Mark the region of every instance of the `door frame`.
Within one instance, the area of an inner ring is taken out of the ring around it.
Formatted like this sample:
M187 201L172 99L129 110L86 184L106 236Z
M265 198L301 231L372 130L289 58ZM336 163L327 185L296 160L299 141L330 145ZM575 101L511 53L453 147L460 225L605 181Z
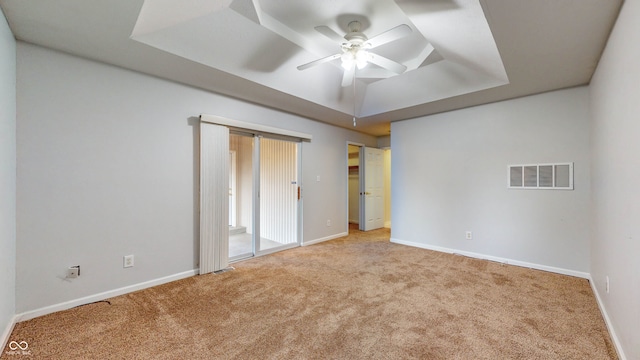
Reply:
M365 231L366 216L365 205L365 198L364 194L365 190L365 173L364 154L366 147L382 150L386 150L383 148L379 148L366 146L365 144L351 141L347 141L345 149L346 185L346 194L347 192L346 201L346 232L349 233L349 168L349 147L350 145L359 147L359 170L358 174L359 178L358 200L359 208L359 231ZM383 186L383 199L391 194L387 194ZM384 212L384 202L383 204L383 214ZM384 215L383 217L383 223L384 221ZM383 177L387 175L383 175Z
M359 165L360 167L358 175L359 179L358 199L359 213L359 227L362 222L362 194L361 196L362 188L362 172L363 150L366 146L365 144L351 141L347 141L345 149L345 157L346 179L346 190L347 194L346 199L346 233L349 233L349 192L349 147L350 145L359 147Z
M296 231L295 236L296 242L266 249L261 249L261 221L260 214L261 210L260 206L261 170L261 162L262 140L266 138L284 141L288 141L294 143L296 147L296 186L301 188L302 168L302 142L291 139L284 140L281 138L266 136L249 134L245 132L235 131L230 131L231 134L249 137L252 139L251 168L251 251L246 253L240 254L233 257L229 257L229 262L231 263L280 251L301 246L302 242L302 216L303 210L301 197L297 199L295 212L296 220L295 219Z
M252 243L253 253L253 257L257 257L301 246L302 244L302 197L298 198L296 205L296 242L263 250L260 247L260 182L260 156L262 135L254 136L254 140L253 183L253 225ZM298 187L301 187L302 171L302 141L285 140L295 142L297 156L296 163L297 167L296 182ZM272 137L277 140L283 140L282 138Z
M230 150L230 170L229 184L230 194L230 205L229 203L230 218L229 225L234 228L237 224L237 168L236 151Z

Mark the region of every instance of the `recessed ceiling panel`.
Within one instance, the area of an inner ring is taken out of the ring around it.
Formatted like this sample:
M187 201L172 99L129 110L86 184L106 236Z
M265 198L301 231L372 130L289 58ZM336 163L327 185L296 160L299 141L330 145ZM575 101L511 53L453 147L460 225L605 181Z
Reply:
M183 4L146 0L132 36L135 40L183 57L341 112L352 113L355 107L359 116L368 116L506 84L506 74L480 4L472 0L463 0L438 2L439 7L430 2L378 0L365 2L301 0L287 3L277 0L254 0L218 1L190 0L192 8L185 10ZM406 67L406 73L399 75L382 67L388 60L370 62L364 69L354 71L361 94L354 94L353 89L343 88L342 71L339 58L310 69L297 70L297 66L344 51L340 43L317 30L316 26L325 26L339 38L349 32L349 23L353 21L361 23L360 32L371 38L405 23L412 30L406 35L369 51ZM444 60L434 63L426 60L435 52ZM322 90L310 85L322 84ZM364 99L358 104L354 104L354 99Z

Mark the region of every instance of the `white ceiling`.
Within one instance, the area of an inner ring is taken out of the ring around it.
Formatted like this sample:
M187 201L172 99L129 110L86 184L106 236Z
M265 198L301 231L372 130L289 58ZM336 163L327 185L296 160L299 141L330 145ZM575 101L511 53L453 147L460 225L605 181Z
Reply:
M388 135L390 122L516 97L585 84L590 81L620 7L621 0L380 0L366 1L342 0L108 0L0 0L0 4L17 39L254 102L342 127L351 127L354 110L358 118L357 130L375 135ZM355 88L341 86L343 72L338 59L300 72L296 66L339 52L340 46L315 30L314 26L325 25L343 36L351 20L358 20L369 38L401 24L408 24L414 31L408 36L370 50L407 66L406 73L397 75L371 64L359 72Z

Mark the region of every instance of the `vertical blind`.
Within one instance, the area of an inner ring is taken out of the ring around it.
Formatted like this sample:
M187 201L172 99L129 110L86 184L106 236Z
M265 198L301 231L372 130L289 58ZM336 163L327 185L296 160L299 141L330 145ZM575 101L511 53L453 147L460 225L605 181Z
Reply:
M223 269L228 266L228 243L229 229L228 225L229 213L228 201L229 177L229 131L228 127L205 123L200 123L200 265L200 275Z

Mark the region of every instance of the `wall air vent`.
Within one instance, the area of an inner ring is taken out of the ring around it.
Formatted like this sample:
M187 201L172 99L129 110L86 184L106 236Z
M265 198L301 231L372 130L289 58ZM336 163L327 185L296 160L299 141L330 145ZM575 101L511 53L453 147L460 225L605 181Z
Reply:
M508 188L517 189L552 189L573 190L573 163L555 163L553 164L542 164L508 165Z

